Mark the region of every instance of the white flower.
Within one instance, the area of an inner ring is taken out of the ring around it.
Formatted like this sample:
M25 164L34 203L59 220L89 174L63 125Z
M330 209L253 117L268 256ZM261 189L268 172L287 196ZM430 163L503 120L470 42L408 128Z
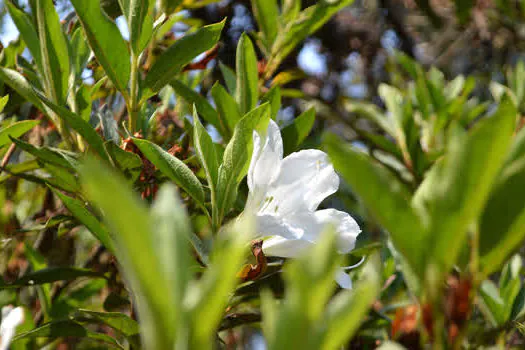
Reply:
M246 209L256 215L257 233L260 237L271 236L263 241L263 251L267 256L294 257L300 254L308 247L316 243L327 225L331 225L336 229L338 250L342 255L354 249L356 239L361 230L353 218L347 213L333 209L316 210L320 203L328 196L337 191L339 184L339 178L330 162L326 153L312 149L293 153L283 159L283 145L279 127L271 119L266 135L253 132L254 148L248 174L249 193ZM351 278L342 270L336 276L337 282L344 288L351 288Z
M7 350L15 334L16 328L19 325L24 322L24 310L20 307L14 308L11 306L6 306L2 308L2 320L0 326L0 350Z

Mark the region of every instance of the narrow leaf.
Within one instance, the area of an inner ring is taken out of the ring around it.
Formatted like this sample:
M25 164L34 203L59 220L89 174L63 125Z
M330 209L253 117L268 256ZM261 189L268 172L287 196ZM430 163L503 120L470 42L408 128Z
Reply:
M197 155L204 170L207 178L208 184L212 192L216 190L218 176L219 160L215 150L215 146L210 136L202 125L195 110L194 113L194 144Z
M102 159L109 160L102 138L98 135L92 126L78 115L74 114L69 110L52 102L40 94L40 99L72 128L81 135L84 139Z
M169 85L174 89L175 93L187 102L187 103L196 107L198 113L209 123L218 129L222 136L228 136L226 126L223 119L220 118L218 113L208 101L207 99L195 91L185 84L177 80L172 80Z
M105 277L101 273L87 269L83 269L71 267L52 267L32 272L27 274L11 283L6 283L0 280L0 289L9 288L18 288L26 286L30 286L51 283L58 281L62 281L73 280L82 277L101 278Z
M100 209L108 226L114 234L116 256L135 296L139 315L142 319L143 332L146 348L169 348L173 343L173 303L171 290L172 286L166 283L155 248L155 244L152 233L154 225L145 206L129 187L126 181L110 169L93 160L88 160L80 170L84 190L88 199Z
M77 322L69 320L62 320L58 321L52 321L30 331L19 334L12 341L16 343L19 340L23 339L40 338L44 337L47 338L70 337L86 338L101 342L118 349L125 349L114 338L102 333L97 333L90 331Z
M223 76L226 86L230 94L235 96L236 94L236 81L237 79L235 73L232 69L221 62L219 60L219 67Z
M428 216L430 228L427 257L433 260L442 273L446 274L455 262L460 251L464 244L470 225L477 220L483 209L495 179L505 160L514 127L517 110L510 98L506 97L500 103L498 110L493 115L478 123L468 134L458 128L452 128L446 155L432 169L418 189L413 200L416 207L421 210L423 216Z
M154 92L158 91L167 84L181 71L183 67L200 54L212 48L219 40L225 21L202 27L192 34L186 34L183 38L179 39L162 54L152 66L144 82L144 87Z
M130 36L129 36L132 49L138 56L146 46L153 32L153 10L154 0L127 0L130 2L128 18L128 26L130 29Z
M291 124L282 129L283 142L283 146L284 154L288 154L293 152L297 150L297 149L306 138L310 132L314 124L315 120L315 112L314 108L310 108L297 117Z
M21 136L27 132L40 123L40 120L29 120L25 121L16 122L4 128L0 129L0 148L11 143L11 138L17 138Z
M15 90L19 94L27 101L32 103L34 106L47 115L48 115L48 111L34 91L32 87L23 75L12 69L0 67L0 80L1 80Z
M108 250L114 254L115 253L113 240L107 230L91 212L87 209L85 204L79 200L68 196L58 191L54 190L53 191L61 200L69 211L87 228Z
M236 127L232 138L228 144L224 153L222 163L219 169L217 192L218 224L230 208L236 196L238 185L247 173L250 159L253 148L253 131L259 128L265 130L268 124L270 116L270 111L269 104L265 103L251 111L243 118L239 122Z
M192 171L182 161L165 151L157 145L149 141L141 139L133 138L134 142L147 159L151 161L163 174L182 188L194 199L200 204L204 206L204 191L201 183Z
M6 3L9 13L19 32L31 54L31 55L40 71L42 67L41 51L40 48L40 44L37 32L34 26L30 17L24 12L18 8L13 4L9 0Z
M74 167L63 155L55 150L48 147L36 147L29 143L16 139L12 138L11 140L17 145L17 147L30 154L36 157L40 164L45 164L47 163L66 168L73 169Z
M263 41L266 47L267 51L271 51L271 48L276 37L279 27L278 25L279 11L277 0L252 0L252 4L253 12L257 21L257 23L263 35Z
M65 104L69 88L68 87L69 80L70 62L69 53L66 39L61 27L58 14L56 11L52 0L36 0L36 15L41 53L43 75L45 79L47 91L46 92L53 102L60 104Z
M221 121L225 121L227 128L228 135L223 135L229 139L237 123L241 119L241 115L237 104L235 100L220 84L216 83L211 89L211 93L217 108Z
M83 31L81 27L78 27L73 33L70 43L71 49L71 54L73 57L73 65L72 69L74 69L75 75L77 79L80 79L83 72L88 62L91 52L91 50L87 42ZM85 92L90 90L86 87L84 87Z
M338 1L320 1L304 10L299 15L297 12L300 7L300 2L295 2L287 8L287 4L291 1L285 1L285 8L282 13L286 18L287 27L283 29L282 38L278 39L273 47L272 56L276 56L280 59L285 57L301 42L324 25L331 17L341 9L351 4L355 0L342 0Z
M241 114L244 115L256 106L258 99L258 78L257 59L253 45L250 39L246 33L243 33L238 43L236 57L236 73L237 79L236 100L239 106Z
M155 242L157 255L167 283L172 286L171 290L173 294L171 299L176 303L173 306L174 316L173 329L177 329L177 327L181 322L183 311L183 301L187 286L191 278L190 272L192 261L189 252L189 238L192 233L189 224L189 219L181 202L175 186L172 184L167 184L162 186L152 207L152 217L156 224L153 240Z
M376 299L380 291L381 283L380 267L381 263L380 258L377 253L368 258L370 261L365 265L362 278L356 284L355 290L340 292L328 305L326 319L324 323L326 326L326 331L324 339L323 349L336 349L345 345L365 319L366 314Z
M515 139L510 152L509 157L492 190L479 222L479 244L482 269L486 275L498 270L510 255L522 246L525 236L525 203L521 199L525 194L525 129L521 129Z
M183 1L184 0L160 0L160 7L165 14L168 15L172 14L179 7Z
M97 59L104 69L110 79L119 91L125 92L130 76L130 70L131 68L129 51L126 43L122 37L118 28L101 10L100 0L92 0L88 1L80 0L72 0L71 2L85 31L89 43Z
M81 322L86 322L86 318L108 326L112 328L121 334L127 337L135 336L139 334L139 326L137 322L128 316L122 313L118 312L98 312L84 309L80 309L75 313L74 318L77 319Z
M421 262L424 245L424 233L420 219L410 204L411 195L409 190L390 172L367 156L345 145L335 135L328 135L324 143L335 168L362 199L377 220L389 233L396 248L406 259L412 268L421 278L423 274Z

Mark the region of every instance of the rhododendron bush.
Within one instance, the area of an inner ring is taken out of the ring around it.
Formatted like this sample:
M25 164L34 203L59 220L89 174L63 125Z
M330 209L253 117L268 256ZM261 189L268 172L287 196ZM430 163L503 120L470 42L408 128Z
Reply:
M303 43L336 16L366 5L348 0L325 1L267 0L246 1L255 24L234 39L235 61L230 66L220 60L237 17L208 23L194 14L228 7L231 1L187 0L70 0L65 8L51 0L5 1L3 5L20 35L0 52L0 231L1 235L0 282L0 349L62 349L107 348L130 349L371 349L447 349L524 346L525 308L521 249L525 238L525 137L524 118L525 64L519 61L493 80L480 82L475 75L450 75L418 61L417 55L388 50L389 78L374 87L377 99L341 97L328 101L308 95L308 86L292 84L307 74L289 63ZM454 1L454 18L459 27L480 16L473 2ZM413 2L432 23L439 16L426 1Z

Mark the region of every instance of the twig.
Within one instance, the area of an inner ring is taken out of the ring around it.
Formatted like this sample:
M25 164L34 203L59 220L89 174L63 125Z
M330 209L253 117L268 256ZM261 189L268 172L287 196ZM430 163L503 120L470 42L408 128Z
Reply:
M6 166L9 163L10 159L14 153L14 152L16 148L16 144L14 143L12 143L4 156L0 165L0 174L2 171Z

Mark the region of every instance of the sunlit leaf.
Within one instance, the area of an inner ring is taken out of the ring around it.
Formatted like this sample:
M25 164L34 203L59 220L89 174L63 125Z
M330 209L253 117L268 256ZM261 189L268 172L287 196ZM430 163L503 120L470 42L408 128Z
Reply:
M202 27L192 34L187 34L183 37L179 39L162 54L155 62L147 74L144 84L144 88L156 92L169 83L181 71L183 67L200 54L212 48L218 42L223 26L224 28L225 21Z
M258 78L257 59L253 45L250 39L246 33L243 33L238 43L236 57L236 73L237 79L236 98L241 114L244 115L256 106L258 99Z
M180 160L152 142L146 140L134 138L133 141L144 155L148 159L166 176L182 188L199 203L203 205L204 201L204 191L200 182L193 172Z
M97 59L104 69L109 78L114 84L118 90L122 92L126 91L130 74L131 67L130 60L130 54L126 43L122 37L115 23L110 20L102 11L99 0L83 1L85 0L72 0L71 2L85 31L89 43Z
M4 128L0 129L0 148L11 143L11 138L17 138L21 136L27 132L40 123L40 121L36 120L32 120L28 121L22 121L14 123Z

